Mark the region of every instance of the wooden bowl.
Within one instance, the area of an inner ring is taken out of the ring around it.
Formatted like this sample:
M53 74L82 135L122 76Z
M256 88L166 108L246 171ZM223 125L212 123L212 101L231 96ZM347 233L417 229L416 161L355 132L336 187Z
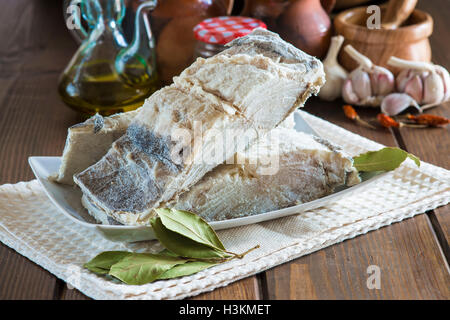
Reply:
M386 62L392 55L403 59L419 61L431 61L431 50L428 38L432 34L433 28L433 21L430 15L422 11L415 9L410 16L401 27L393 30L383 29L367 29L366 22L370 15L366 13L366 7L359 7L344 11L336 16L334 22L336 33L345 36L344 46L350 43L356 50L370 58L374 64L389 68L392 72L397 73L398 69L388 66ZM350 71L357 67L356 63L348 54L341 50L339 57L339 63L345 68ZM383 7L381 10L381 17L383 14Z

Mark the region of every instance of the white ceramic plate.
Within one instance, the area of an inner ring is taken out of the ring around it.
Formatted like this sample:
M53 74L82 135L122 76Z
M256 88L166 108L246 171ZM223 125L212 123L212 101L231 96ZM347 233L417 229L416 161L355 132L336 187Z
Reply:
M54 204L59 208L61 212L74 221L88 228L94 229L106 238L112 241L134 242L154 239L155 237L151 227L138 226L108 225L98 224L88 213L81 203L81 199L82 193L77 187L59 184L49 181L48 177L58 172L61 161L60 157L29 157L29 163L36 177L44 189L47 195ZM256 223L287 216L324 206L366 186L384 175L384 173L378 174L363 174L361 183L352 187L341 187L334 193L325 197L306 203L274 211L251 216L238 218L223 221L209 222L213 229L218 230ZM311 133L315 133L297 112L295 118L296 123L295 130Z

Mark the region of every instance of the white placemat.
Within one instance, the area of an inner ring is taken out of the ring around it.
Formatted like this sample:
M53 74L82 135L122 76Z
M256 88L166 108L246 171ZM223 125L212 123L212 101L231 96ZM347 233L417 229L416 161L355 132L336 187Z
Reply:
M186 277L156 282L140 286L130 286L92 273L82 268L83 263L105 250L159 251L162 247L155 241L127 244L110 242L94 232L80 226L63 215L53 206L36 180L0 186L0 241L41 266L90 297L97 299L180 299L214 289L331 245L449 203L450 199L450 171L425 163L419 169L408 159L401 167L375 182L366 189L354 193L328 206L288 217L257 224L219 231L219 236L228 250L241 253L257 244L261 246L241 260L234 260ZM320 135L340 145L352 155L371 150L377 150L383 146L302 111L303 116Z

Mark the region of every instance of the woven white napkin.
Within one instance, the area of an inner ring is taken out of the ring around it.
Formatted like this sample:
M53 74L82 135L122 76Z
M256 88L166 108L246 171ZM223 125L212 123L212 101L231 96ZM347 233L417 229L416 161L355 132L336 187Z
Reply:
M237 259L200 272L191 276L156 282L140 286L125 285L117 281L98 276L82 268L83 264L99 253L106 250L159 251L162 247L155 241L127 244L110 242L96 233L77 224L58 211L47 198L36 180L0 186L0 241L41 266L90 297L97 299L179 299L212 290L339 242L446 204L450 202L450 171L425 163L419 169L408 159L401 167L359 191L325 207L288 217L247 226L219 231L219 236L228 250L241 253L257 244L262 246L241 260ZM302 111L303 117L320 135L340 145L352 155L371 150L380 150L383 146Z

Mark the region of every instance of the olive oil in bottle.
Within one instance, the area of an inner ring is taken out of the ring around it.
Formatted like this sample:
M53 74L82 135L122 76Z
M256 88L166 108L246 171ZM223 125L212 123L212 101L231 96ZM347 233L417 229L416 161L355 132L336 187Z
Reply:
M75 65L70 68L74 69L62 74L58 89L59 93L62 99L67 105L86 116L94 115L96 113L103 115L108 115L120 112L124 112L133 110L141 106L146 98L159 88L159 83L156 71L149 75L145 72L140 72L141 65L127 66L127 73L133 74L140 73L139 83L135 80L133 84L129 83L112 68L110 61L97 60L97 61L88 62L81 66Z

